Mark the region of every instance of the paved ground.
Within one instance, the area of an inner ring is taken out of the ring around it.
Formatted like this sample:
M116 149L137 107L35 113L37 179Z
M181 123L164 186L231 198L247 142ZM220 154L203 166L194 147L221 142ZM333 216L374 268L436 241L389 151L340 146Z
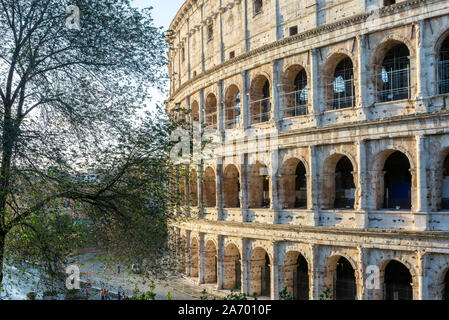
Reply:
M120 273L118 273L117 265L107 265L101 258L101 252L91 252L76 257L72 263L80 265L81 281L84 282L89 280L92 284L93 289L98 290L91 290L90 299L100 299L99 290L104 287L113 294L113 298L115 298L115 294L121 287L121 291L130 296L136 286L142 293L150 290L151 281L145 279L141 276L133 273L125 266L120 266ZM157 300L166 300L169 291L173 300L191 300L200 299L203 288L198 287L188 279L181 277L172 277L167 281L155 281L156 286L155 291ZM210 299L214 296L209 295Z

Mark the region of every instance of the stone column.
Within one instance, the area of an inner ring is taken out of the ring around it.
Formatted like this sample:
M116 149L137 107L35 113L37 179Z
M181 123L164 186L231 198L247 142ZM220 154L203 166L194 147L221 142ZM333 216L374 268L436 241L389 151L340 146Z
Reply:
M320 281L319 258L319 247L316 245L309 244L312 259L309 262L310 266L309 267L309 300L320 300Z
M250 290L249 263L250 258L248 255L248 240L244 238L241 241L242 254L241 261L241 266L242 270L241 275L242 279L241 280L241 292L250 295L249 288Z
M360 121L366 120L368 118L367 101L367 93L368 81L369 73L366 66L366 35L357 35L356 39L358 47L358 57L359 67L357 71L357 103L360 107L360 110L358 110L357 119Z
M223 90L224 92L224 87L223 80L219 80L217 84L218 89L217 106L217 128L218 136L221 138L224 134L225 127L224 122L225 122L224 111L224 95ZM221 142L225 141L223 140L225 139L220 139L220 143Z
M241 200L240 198L241 204L241 218L242 218L241 222L246 222L246 218L247 212L249 205L249 198L248 193L249 189L248 182L249 175L248 160L248 154L243 154L240 156L241 166L241 178L240 176L241 182ZM242 265L244 262L244 260L242 260Z
M202 284L206 282L206 271L205 264L206 266L205 252L205 248L204 233L199 233L199 237L198 252L199 256L198 261L198 284Z
M191 276L191 265L192 261L191 256L191 240L190 235L191 237L191 232L190 230L186 230L185 239L185 262L186 260L185 268L185 272L187 276Z
M418 297L417 297L413 299L424 300L430 299L430 297L428 291L428 286L429 284L427 280L428 279L427 274L427 255L425 251L423 250L419 250L417 256L418 254L418 291Z
M416 78L416 85L417 83L415 98L415 112L427 112L426 102L422 100L428 95L426 83L427 77L428 61L426 61L425 52L425 47L423 39L424 33L424 27L425 25L424 20L419 20L418 22L414 23L415 37L416 63L416 72L414 75ZM413 78L411 75L411 83L413 83Z
M308 113L314 115L311 119L313 126L319 126L320 122L319 120L320 116L320 111L321 113L319 102L319 78L320 76L318 72L318 56L317 49L311 49L309 52L310 70L309 74L311 75L309 80L310 84L309 95L310 96Z
M271 92L272 99L270 100L272 101L271 114L270 119L276 122L276 123L281 119L280 114L281 114L280 110L279 91L281 89L279 86L280 83L279 78L279 60L276 60L272 62L272 79L273 77Z
M316 146L309 146L309 156L308 160L309 164L309 173L307 177L307 209L312 211L311 217L307 224L307 225L312 226L319 226L319 217L318 194L318 182L316 160Z
M272 242L273 252L273 259L271 263L270 270L270 275L271 273L270 280L271 282L270 287L271 291L270 296L272 300L279 300L279 280L280 282L279 275L279 244L275 242Z
M223 158L219 157L217 159L216 186L216 200L217 216L217 220L222 220L223 218L223 192L224 194L223 185Z
M356 204L355 208L357 211L356 216L355 227L363 229L363 228L367 228L368 224L367 199L367 194L366 171L366 144L364 140L356 141L357 151L357 160L359 168L358 169L356 181L357 181L356 190Z
M242 128L246 129L247 128L249 127L251 123L250 119L249 92L249 87L248 83L249 73L248 71L243 71L241 75L242 75L242 92L241 96L242 104L242 109L241 111L242 115L241 119L242 123Z
M368 298L368 291L365 285L366 277L367 258L367 254L366 249L362 247L358 247L359 257L359 270L356 270L356 274L357 300L367 300Z
M428 201L427 172L427 152L425 144L426 140L425 136L419 134L416 138L416 168L415 172L416 178L416 209L414 215L415 227L414 225L415 230L419 230L423 231L428 229L429 211ZM412 188L412 192L414 191Z
M217 290L219 290L223 289L224 275L224 252L225 250L224 245L224 241L223 236L218 236L217 243Z

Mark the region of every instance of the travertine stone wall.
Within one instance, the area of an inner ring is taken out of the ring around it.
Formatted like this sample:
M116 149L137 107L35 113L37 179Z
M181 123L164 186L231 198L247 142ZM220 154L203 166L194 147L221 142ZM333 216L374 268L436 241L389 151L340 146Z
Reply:
M176 32L169 57L171 85L167 112L177 105L192 111L190 120L207 121L206 107L212 96L216 99L217 130L208 133L221 147L212 159L204 160L201 165L191 164L197 179L189 184L191 198L197 198L199 218L173 224L185 244L185 271L201 283L216 283L218 289L230 290L237 285L241 291L250 294L269 288L271 298L277 299L283 287L294 295L297 286L297 262L300 254L308 263L308 298L317 300L328 287L334 299L337 292L340 259L346 259L353 270L356 299L385 299L389 293L389 264L394 260L406 267L411 280L410 293L414 299L442 299L449 288L449 211L443 208L442 198L446 192L443 180L444 163L449 154L449 129L448 93L439 91L441 73L440 48L449 35L449 3L442 0L402 0L386 7L382 0L263 0L262 12L255 14L252 0L186 0L170 26ZM380 97L383 78L382 63L387 53L399 43L408 49L407 98L384 101ZM389 158L399 153L403 156L402 166L410 176L409 205L393 207L384 204L390 200L388 182L395 173L386 169ZM350 85L353 105L336 110L332 105L335 94L335 69L347 57L352 63ZM285 110L294 101L295 78L302 69L307 74L307 87L301 92L308 97L301 114L287 117ZM262 98L264 82L268 81L269 119L257 124L253 121L255 100ZM306 206L295 208L297 169L299 162L305 167ZM240 115L232 129L226 129L228 97L234 95L240 93ZM341 192L336 182L342 174L336 169L343 158L353 166L347 177L356 187ZM366 285L372 278L369 270L376 270L379 287ZM353 201L353 206L335 208L336 200ZM297 34L290 36L291 27L297 27ZM266 270L265 252L270 259Z

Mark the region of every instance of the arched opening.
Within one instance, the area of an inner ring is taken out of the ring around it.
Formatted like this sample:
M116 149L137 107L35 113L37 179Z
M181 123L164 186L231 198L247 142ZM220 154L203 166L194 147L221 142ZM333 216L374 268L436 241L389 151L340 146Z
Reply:
M356 289L355 272L350 262L344 257L340 257L337 262L336 269L335 300L356 300Z
M292 295L294 299L299 300L309 300L309 284L308 263L304 256L298 252L288 252L284 258L283 273L283 287L286 287L288 292Z
M387 265L385 269L385 300L413 300L412 281L412 276L408 268L403 264L395 260L391 260Z
M286 161L282 169L281 182L282 192L283 208L307 208L307 183L306 168L301 160L293 158Z
M189 176L189 181L190 199L191 205L196 206L198 205L198 178L196 170L192 169Z
M191 261L190 268L190 273L191 277L198 277L199 263L198 265L199 259L199 249L198 242L196 238L191 239L190 254L190 263Z
M327 82L326 91L327 91L326 96L327 101L326 102L327 108L330 110L334 110L353 107L355 104L355 96L354 79L353 64L351 59L346 56L342 56L340 62L337 64L331 77Z
M395 4L395 0L384 0L384 6L389 6L390 5Z
M336 166L335 173L335 195L334 208L339 209L354 209L355 191L355 187L353 173L353 166L350 160L344 155L338 162Z
M440 49L439 56L438 73L439 93L442 94L449 93L449 35L443 42L441 47Z
M206 128L211 129L217 129L217 100L214 94L210 93L207 97L206 99L205 110L205 120Z
M240 185L239 172L235 165L229 165L225 168L223 177L224 183L224 207L229 208L240 208Z
M206 244L205 251L205 282L208 283L216 283L217 281L217 250L215 245L213 241L209 240Z
M225 100L225 128L230 129L234 128L240 123L241 119L241 103L240 92L237 86L231 85L228 89L226 93Z
M410 53L408 47L403 43L397 42L393 42L395 45L388 50L383 59L377 78L376 85L377 83L378 102L385 102L405 99L409 99L411 94L410 75L410 61L409 57Z
M193 101L193 103L191 105L191 117L192 121L199 121L199 106L197 101Z
M256 15L262 12L263 4L263 0L254 0L253 5L253 15Z
M286 86L284 90L285 92L282 96L282 107L283 117L292 117L304 115L308 112L307 108L308 102L308 91L307 74L305 70L300 65L296 65L289 68L286 74Z
M410 171L410 164L406 155L398 151L394 151L387 159L384 166L384 186L385 190L384 195L384 202L383 209L411 209L411 185L412 177Z
M207 167L204 173L203 181L204 195L204 203L205 207L215 207L216 205L216 179L214 170L210 167Z
M268 174L268 168L264 165L258 162L251 166L248 186L249 190L249 208L266 208L270 206L270 199L269 190L270 180Z
M264 296L271 297L271 278L270 263L270 259L266 251L262 248L258 248L253 251L251 256L250 263L250 284L251 282L250 294L256 293L258 297L259 296Z
M444 281L443 296L443 300L449 300L449 270L447 270L445 276Z
M251 86L250 95L250 101L251 123L254 124L269 121L270 117L271 107L270 88L270 84L267 78L262 75L258 75L253 81Z
M241 259L239 251L236 245L230 244L225 248L224 263L224 284L223 282L224 289L231 290L241 290Z
M448 154L445 159L443 165L443 171L442 169L443 175L442 196L442 209L445 210L449 210L449 154Z

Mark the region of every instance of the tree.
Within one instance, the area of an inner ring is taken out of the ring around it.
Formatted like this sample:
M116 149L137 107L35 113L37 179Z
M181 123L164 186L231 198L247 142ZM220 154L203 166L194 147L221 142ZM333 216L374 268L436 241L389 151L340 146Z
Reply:
M153 262L164 256L167 242L167 222L174 205L180 204L169 188L174 172L167 156L170 132L173 128L161 111L152 115L142 112L151 87L163 88L167 77L165 71L167 44L167 34L152 25L150 8L140 11L131 7L128 0L80 0L75 3L62 0L0 0L0 28L2 32L2 43L0 47L0 241L0 260L20 258L35 262L49 274L56 274L67 253L82 241L95 241L96 245L106 247L117 257L135 260L147 256L155 260L149 264L161 268L162 264ZM68 28L77 18L73 7L67 11L68 5L76 5L79 10L79 28ZM0 284L3 279L3 268L0 262Z

